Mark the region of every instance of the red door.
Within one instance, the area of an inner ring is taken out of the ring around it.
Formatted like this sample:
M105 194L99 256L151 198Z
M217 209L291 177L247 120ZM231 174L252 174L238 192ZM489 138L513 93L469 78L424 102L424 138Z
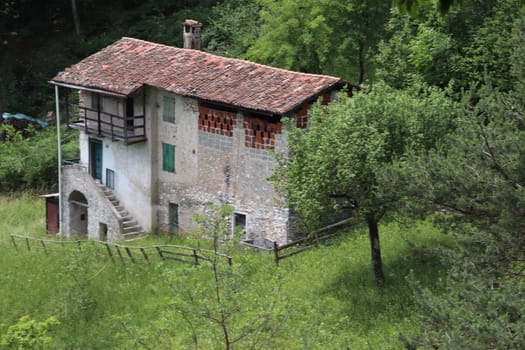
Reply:
M59 210L58 197L46 197L46 225L47 233L54 235L59 232Z

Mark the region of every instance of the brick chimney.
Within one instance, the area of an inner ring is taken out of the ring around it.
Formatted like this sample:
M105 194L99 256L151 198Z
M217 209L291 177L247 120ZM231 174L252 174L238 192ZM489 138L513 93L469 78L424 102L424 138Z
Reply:
M200 50L200 34L202 23L192 19L188 19L183 22L183 38L184 44L183 48L190 49Z

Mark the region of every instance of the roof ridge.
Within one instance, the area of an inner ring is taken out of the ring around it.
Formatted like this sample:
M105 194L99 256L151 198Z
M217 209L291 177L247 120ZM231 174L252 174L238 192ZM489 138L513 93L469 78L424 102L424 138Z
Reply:
M232 57L228 57L222 56L212 53L201 50L182 48L166 44L153 42L147 40L136 38L123 36L121 39L128 39L156 46L160 46L192 53L194 52L200 54L209 55L224 60L229 60L241 62L251 64L284 72L291 73L289 72L299 75L305 75L313 77L317 76L326 78L327 77L338 79L343 82L343 79L335 76L325 74L305 72L300 72L273 66L240 58ZM114 43L108 46L116 44Z
M349 82L337 77L327 75L292 71L237 58L225 57L199 50L187 49L130 37L123 37L61 72L51 80L51 83L93 91L104 91L121 96L128 96L146 84L150 86L183 96L231 105L240 108L277 114L288 113L307 101L311 101L320 95L332 90L340 88Z

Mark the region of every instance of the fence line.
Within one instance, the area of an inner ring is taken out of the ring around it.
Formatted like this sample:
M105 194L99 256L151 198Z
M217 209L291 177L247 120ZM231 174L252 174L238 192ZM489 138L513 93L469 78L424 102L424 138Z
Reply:
M15 249L19 251L23 249L21 245L25 245L25 249L30 252L37 249L42 249L47 255L49 248L61 246L63 250L66 246L77 245L77 249L81 250L83 246L90 244L95 247L100 248L98 253L103 252L101 255L108 256L114 263L117 259L124 264L127 260L135 263L141 259L149 263L156 257L162 260L169 260L198 265L202 262L209 263L213 261L213 256L225 260L230 266L232 263L232 258L228 255L204 249L173 245L157 245L141 247L137 246L128 246L101 241L91 240L55 240L43 239L27 236L10 234L11 240Z
M162 260L169 260L198 265L202 262L209 263L213 261L213 256L221 259L225 259L228 264L232 265L232 258L228 255L204 249L173 245L156 245L143 247L135 246L128 246L101 241L91 240L55 240L43 239L20 235L10 234L12 242L16 250L21 250L20 241L30 253L34 249L42 249L47 254L50 248L56 246L62 246L62 250L65 246L77 245L77 249L81 250L83 245L92 244L93 246L102 248L103 255L109 257L113 263L118 259L124 264L128 260L135 264L138 260L143 260L149 263L156 257ZM340 235L345 232L340 229L350 225L355 218L351 217L316 230L311 236L286 244L280 245L276 242L273 242L274 261L277 266L281 260L298 254L318 246L322 242ZM320 234L333 229L338 229L335 233L321 235ZM32 246L30 242L36 242Z
M324 241L342 234L344 231L339 228L345 227L351 224L354 219L355 218L351 217L327 226L326 226L315 231L311 236L289 243L282 245L277 244L277 241L273 243L274 260L278 267L280 260L293 256L313 248L319 246L320 242ZM332 234L318 235L332 229L340 229Z

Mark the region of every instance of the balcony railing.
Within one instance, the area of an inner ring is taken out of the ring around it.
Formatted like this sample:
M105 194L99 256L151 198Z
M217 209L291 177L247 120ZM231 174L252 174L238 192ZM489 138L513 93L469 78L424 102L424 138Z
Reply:
M122 141L128 144L146 141L145 128L145 119L144 115L138 116L121 116L85 107L79 107L79 114L70 119L69 126L76 129L82 130L87 134L94 134L101 137L110 137L115 141Z

